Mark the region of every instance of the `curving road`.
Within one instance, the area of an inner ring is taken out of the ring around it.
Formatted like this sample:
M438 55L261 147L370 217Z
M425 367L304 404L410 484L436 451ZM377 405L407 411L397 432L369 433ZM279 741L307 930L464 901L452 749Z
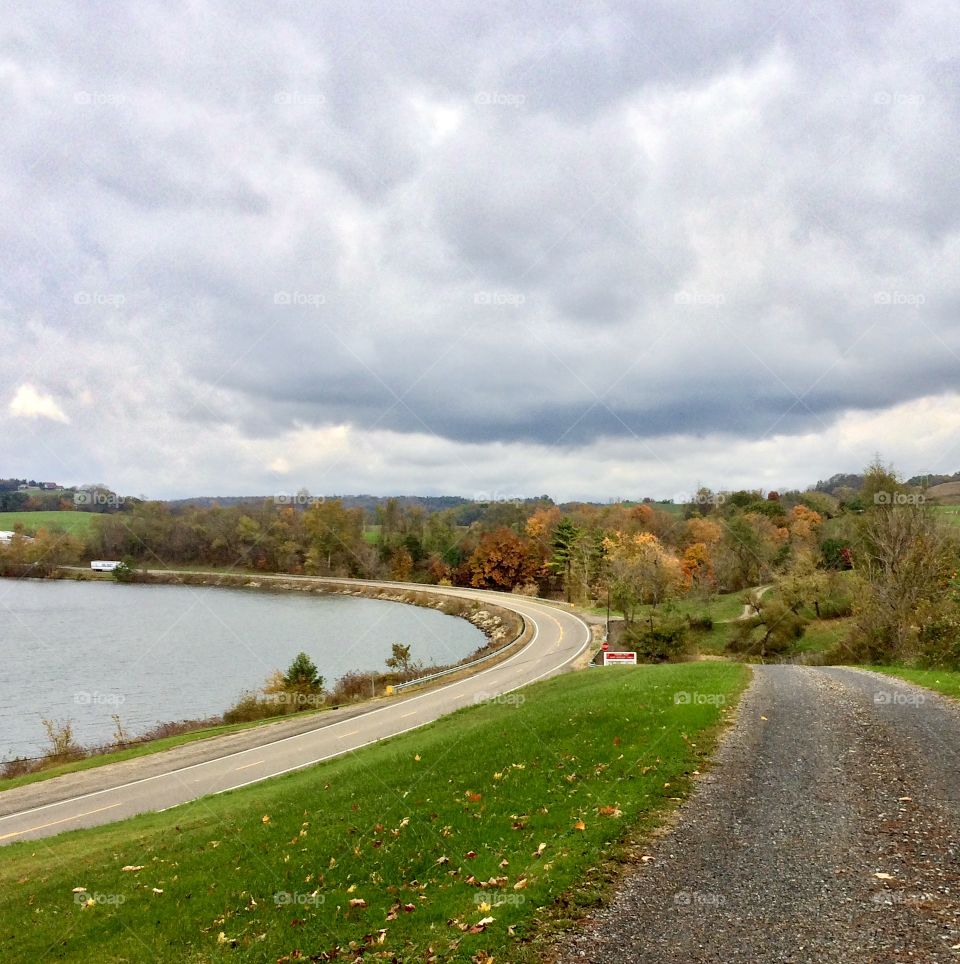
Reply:
M477 590L447 589L400 583L332 580L338 584L350 583L389 589L412 589L487 601L518 613L534 627L531 640L519 651L497 665L460 680L364 710L313 716L310 729L277 739L259 732L266 742L236 750L236 740L225 737L141 758L0 792L0 844L43 837L78 828L104 824L147 811L163 810L205 795L232 790L335 757L432 722L449 712L496 697L564 670L587 646L591 630L579 617L560 608L530 598ZM197 748L210 759L188 763Z

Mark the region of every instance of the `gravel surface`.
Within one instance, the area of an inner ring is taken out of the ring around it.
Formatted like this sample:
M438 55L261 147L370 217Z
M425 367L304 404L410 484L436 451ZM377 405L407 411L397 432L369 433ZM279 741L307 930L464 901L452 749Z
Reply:
M566 940L558 961L619 964L630 962L960 962L960 705L887 676L841 668L758 666L737 718L718 752L715 765L682 809L676 829L650 846L653 859L630 872L612 902Z

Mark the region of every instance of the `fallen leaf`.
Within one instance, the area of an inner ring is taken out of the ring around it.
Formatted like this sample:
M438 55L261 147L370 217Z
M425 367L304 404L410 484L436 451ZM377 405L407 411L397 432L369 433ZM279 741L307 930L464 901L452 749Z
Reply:
M574 829L581 831L585 831L586 826L583 820L579 818L574 825Z
M471 850L466 853L465 856L466 859L473 859L477 856L476 852Z
M894 880L895 878L891 875L887 873L882 872L878 872L873 875L878 879L883 880Z
M360 898L354 898L350 899L348 903L350 907L363 908L367 908L367 903L364 899Z
M121 872L135 872L143 869L144 865L127 865L121 868Z
M262 823L267 825L270 821L270 818L271 819L269 815L263 815L262 819Z
M87 891L87 887L79 886L72 889L72 893L84 893Z

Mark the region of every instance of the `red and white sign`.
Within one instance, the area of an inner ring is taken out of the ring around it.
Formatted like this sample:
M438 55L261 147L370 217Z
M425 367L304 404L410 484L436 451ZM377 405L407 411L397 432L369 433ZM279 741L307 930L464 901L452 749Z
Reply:
M637 665L637 656L635 652L612 652L608 651L603 653L603 661L604 665Z

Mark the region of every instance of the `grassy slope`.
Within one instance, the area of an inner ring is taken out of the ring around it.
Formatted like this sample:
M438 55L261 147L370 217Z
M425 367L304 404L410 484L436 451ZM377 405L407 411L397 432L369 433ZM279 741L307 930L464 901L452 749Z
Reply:
M42 527L50 529L61 529L82 537L90 532L97 517L95 513L74 511L16 511L12 512L0 512L0 529L10 531L18 523L23 524L26 534L34 534Z
M628 835L656 824L656 816L684 794L722 716L721 708L700 702L674 704L677 691L717 694L732 702L748 675L739 664L702 663L589 671L550 680L522 691L525 701L472 707L423 729L299 773L124 823L0 849L0 959L253 961L284 960L298 948L307 956L371 940L386 959L422 960L431 946L440 960L466 961L482 949L511 962L536 959L533 951L516 943L543 917L571 916L571 890L580 902L597 899L603 875L589 873L604 856L616 856ZM101 899L93 907L79 907L71 890L81 885ZM471 934L447 923L449 918L471 925L494 917L482 933ZM506 878L499 886L481 889L469 879Z
M898 667L890 667L870 666L865 668L890 675L899 677L908 681L939 692L956 699L960 699L960 671L914 669Z

